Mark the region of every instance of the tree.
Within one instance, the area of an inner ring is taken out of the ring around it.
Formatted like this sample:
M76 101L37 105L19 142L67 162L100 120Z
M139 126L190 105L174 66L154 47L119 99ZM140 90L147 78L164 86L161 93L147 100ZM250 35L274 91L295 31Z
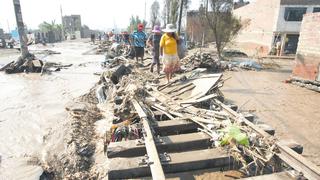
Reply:
M180 8L179 1L180 0L173 0L171 1L170 10L169 19L169 23L174 24L176 24L178 19L179 11L179 6Z
M151 27L153 27L157 24L159 24L160 9L160 5L158 1L156 0L155 0L151 6L151 13L150 17Z
M21 8L20 4L20 0L13 0L14 9L15 13L17 26L19 35L20 42L21 56L21 62L20 60L18 64L23 63L23 60L30 54L28 50L26 39L27 39L26 36L24 29L25 31L25 24L23 22Z
M177 25L178 18L179 16L180 0L164 0L163 3L164 7L162 13L162 19L164 23L164 25L169 24L169 23ZM184 9L188 9L189 6L191 2L191 0L183 0L183 6Z
M221 54L224 47L234 39L242 27L240 19L236 18L232 13L233 5L233 0L208 0L208 6L210 5L210 11L208 11L208 7L204 7L203 6L199 9L200 15L201 18L203 23L207 23L214 36L216 43L216 48L218 55L219 59L222 59Z
M40 31L45 32L49 32L53 31L51 32L55 31L60 32L62 31L62 25L60 24L56 24L54 19L53 21L50 22L52 23L49 23L45 21L38 26L40 30Z
M143 20L143 22L139 17L139 16L134 17L133 14L130 19L130 24L127 29L129 31L127 32L132 32L136 30L137 30L137 28L138 24L142 23L144 26L144 27L147 25L147 21Z

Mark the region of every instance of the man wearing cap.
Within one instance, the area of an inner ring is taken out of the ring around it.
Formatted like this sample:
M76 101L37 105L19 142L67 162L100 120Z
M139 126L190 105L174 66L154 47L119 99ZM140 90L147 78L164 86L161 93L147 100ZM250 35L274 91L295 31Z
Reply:
M135 31L132 35L132 41L134 42L130 43L134 46L135 52L135 56L138 63L139 56L141 59L141 61L143 61L144 55L144 51L145 43L147 39L147 35L143 32L143 28L144 28L143 24L139 24L138 27L138 31Z
M165 34L162 37L160 41L160 56L162 56L163 62L163 71L164 71L166 75L167 81L169 83L171 78L172 78L173 73L179 70L180 66L179 59L177 51L177 47L179 39L175 32L176 32L176 29L175 29L173 24L166 24L166 29L162 30Z
M153 31L152 29L153 34L150 35L147 42L152 47L153 61L150 68L150 71L153 72L154 65L157 65L157 73L160 74L160 62L159 58L160 48L160 41L162 36L160 26L156 25L155 24Z

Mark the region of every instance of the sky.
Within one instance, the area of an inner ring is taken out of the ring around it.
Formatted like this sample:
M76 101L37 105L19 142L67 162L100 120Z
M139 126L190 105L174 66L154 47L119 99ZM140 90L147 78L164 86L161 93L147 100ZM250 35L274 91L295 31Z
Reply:
M29 29L37 29L39 24L45 21L50 22L54 20L59 24L61 23L60 5L61 5L63 15L80 14L81 16L82 25L87 25L92 29L106 30L113 27L120 28L124 28L128 26L131 15L137 15L143 19L145 15L145 2L146 4L146 19L148 22L150 13L149 11L150 7L154 0L20 0L23 18L24 22ZM13 0L0 0L0 27L6 32L15 28L16 26L13 5ZM201 0L192 0L190 8L193 9L198 9ZM164 0L158 0L161 4Z
M38 25L44 21L50 22L54 20L57 23L61 24L60 4L61 6L63 15L80 14L81 16L82 24L88 25L92 29L106 30L113 27L122 28L127 27L131 15L137 15L141 18L144 18L145 2L146 4L146 19L149 20L149 9L154 0L20 0L23 18L24 22L28 28L34 29L38 28ZM15 28L16 26L13 5L13 0L0 0L0 28L7 32ZM192 8L197 8L199 5L199 0L192 0ZM158 0L160 3L164 0Z

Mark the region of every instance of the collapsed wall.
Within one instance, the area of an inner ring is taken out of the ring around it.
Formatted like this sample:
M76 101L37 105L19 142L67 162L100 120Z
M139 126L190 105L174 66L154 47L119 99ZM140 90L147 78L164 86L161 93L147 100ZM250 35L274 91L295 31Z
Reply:
M302 79L314 81L320 81L320 24L320 13L312 13L304 15L302 23L300 36L298 46L296 58L296 63L292 73L294 77L302 78Z

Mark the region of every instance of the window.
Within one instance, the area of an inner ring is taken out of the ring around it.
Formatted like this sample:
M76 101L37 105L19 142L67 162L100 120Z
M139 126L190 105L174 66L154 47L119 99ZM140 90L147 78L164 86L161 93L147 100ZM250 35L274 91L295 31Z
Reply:
M313 13L320 12L320 7L316 7L313 9Z
M297 8L287 7L286 9L285 7L285 12L284 19L287 21L302 21L303 15L306 13L307 9L308 8Z

